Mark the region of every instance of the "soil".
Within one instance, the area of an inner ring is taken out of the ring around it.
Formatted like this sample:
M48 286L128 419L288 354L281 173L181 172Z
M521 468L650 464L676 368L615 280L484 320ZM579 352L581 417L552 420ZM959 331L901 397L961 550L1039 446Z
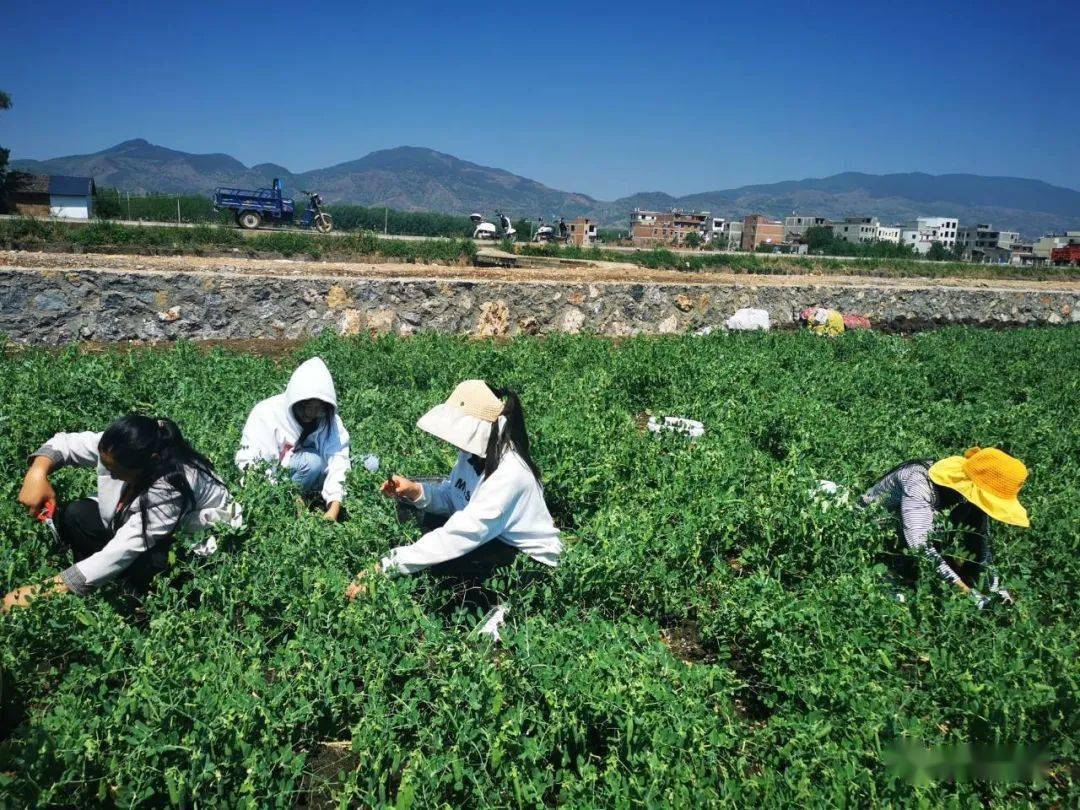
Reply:
M311 279L362 278L397 280L428 279L503 282L638 283L666 283L684 285L736 284L751 287L782 287L824 283L862 287L890 287L910 289L933 287L1012 291L1023 290L1080 291L1080 281L1046 281L926 278L892 278L834 275L780 275L686 272L667 270L652 270L631 264L601 262L552 267L516 268L394 263L320 262L296 259L261 259L181 256L147 256L100 254L65 254L23 251L0 251L0 267L65 271L87 270L121 272L206 274L222 277L262 276Z

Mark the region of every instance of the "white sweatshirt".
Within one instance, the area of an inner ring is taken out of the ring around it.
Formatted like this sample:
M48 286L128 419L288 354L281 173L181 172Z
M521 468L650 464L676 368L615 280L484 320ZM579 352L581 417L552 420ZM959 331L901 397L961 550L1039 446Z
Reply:
M194 507L177 523L182 503L181 494L161 478L141 496L147 499L147 541L143 536L143 522L138 502L130 505L127 517L106 545L99 551L73 565L60 574L70 590L81 595L115 577L133 563L135 559L175 530L190 532L219 523L241 526L241 511L223 484L189 466L185 472L195 498ZM111 526L125 483L115 479L101 463L98 448L102 432L57 433L32 455L49 457L56 466L96 467L98 479L97 502L102 523Z
M303 429L293 414L292 406L306 399L317 399L333 407L332 419L306 438L303 449L315 452L326 461L327 471L321 494L325 502L343 501L345 494L345 478L351 467L349 434L338 414L336 391L330 372L321 358L315 357L304 362L294 371L284 393L262 400L252 410L244 426L240 448L235 456L235 463L242 470L259 461L269 461L288 467L294 447Z
M425 485L415 506L430 513L451 515L443 526L427 533L413 544L392 549L380 563L385 572L410 574L439 563L458 558L496 538L518 549L544 565L556 567L562 550L559 531L555 526L544 500L542 488L530 469L516 452L509 450L504 453L496 471L489 480L473 469L467 453L461 452L449 479L435 485Z

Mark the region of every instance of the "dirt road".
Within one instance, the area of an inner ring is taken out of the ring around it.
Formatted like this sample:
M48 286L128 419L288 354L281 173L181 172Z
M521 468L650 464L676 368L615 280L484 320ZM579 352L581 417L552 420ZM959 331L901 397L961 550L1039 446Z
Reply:
M160 257L102 254L71 254L15 251L0 251L0 266L57 271L87 269L125 272L205 274L224 276L251 275L293 278L445 279L507 282L662 283L689 285L735 284L750 287L786 287L817 283L861 287L888 287L900 289L923 289L930 287L1012 291L1080 291L1080 282L933 278L889 278L816 274L790 275L652 270L631 264L609 263L586 263L569 266L534 268L509 268L393 263L316 262L304 260L201 257Z

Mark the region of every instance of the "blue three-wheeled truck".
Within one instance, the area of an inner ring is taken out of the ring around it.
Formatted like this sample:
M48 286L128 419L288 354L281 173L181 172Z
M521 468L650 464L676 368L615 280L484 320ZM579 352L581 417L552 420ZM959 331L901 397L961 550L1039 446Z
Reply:
M295 212L294 199L285 196L281 181L275 177L271 188L260 188L254 190L220 187L214 191L214 211L228 210L233 212L237 225L246 229L257 229L266 221L281 223L294 223ZM321 233L327 233L333 229L332 217L322 210L322 197L316 192L302 191L310 200L298 224L304 228L313 228Z

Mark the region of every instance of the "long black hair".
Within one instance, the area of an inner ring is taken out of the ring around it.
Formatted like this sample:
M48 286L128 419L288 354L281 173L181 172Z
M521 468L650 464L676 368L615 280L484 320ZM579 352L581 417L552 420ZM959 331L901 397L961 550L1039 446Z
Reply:
M114 421L104 432L99 442L99 452L107 452L122 466L138 473L137 479L124 484L122 499L125 513L137 501L142 523L143 539L147 542L147 504L146 493L157 481L163 480L181 496L181 507L174 531L182 518L196 506L196 499L186 474L186 468L192 468L220 483L209 459L194 449L184 438L177 424L169 419L133 414ZM115 530L124 521L119 509L113 519Z
M530 455L530 443L524 420L524 414L517 393L507 388L494 388L489 385L490 390L505 403L502 415L505 420L505 427L501 429L499 419L493 423L488 441L484 467L485 478L489 478L498 468L503 452L509 447L516 451L539 482L541 477L540 470Z

